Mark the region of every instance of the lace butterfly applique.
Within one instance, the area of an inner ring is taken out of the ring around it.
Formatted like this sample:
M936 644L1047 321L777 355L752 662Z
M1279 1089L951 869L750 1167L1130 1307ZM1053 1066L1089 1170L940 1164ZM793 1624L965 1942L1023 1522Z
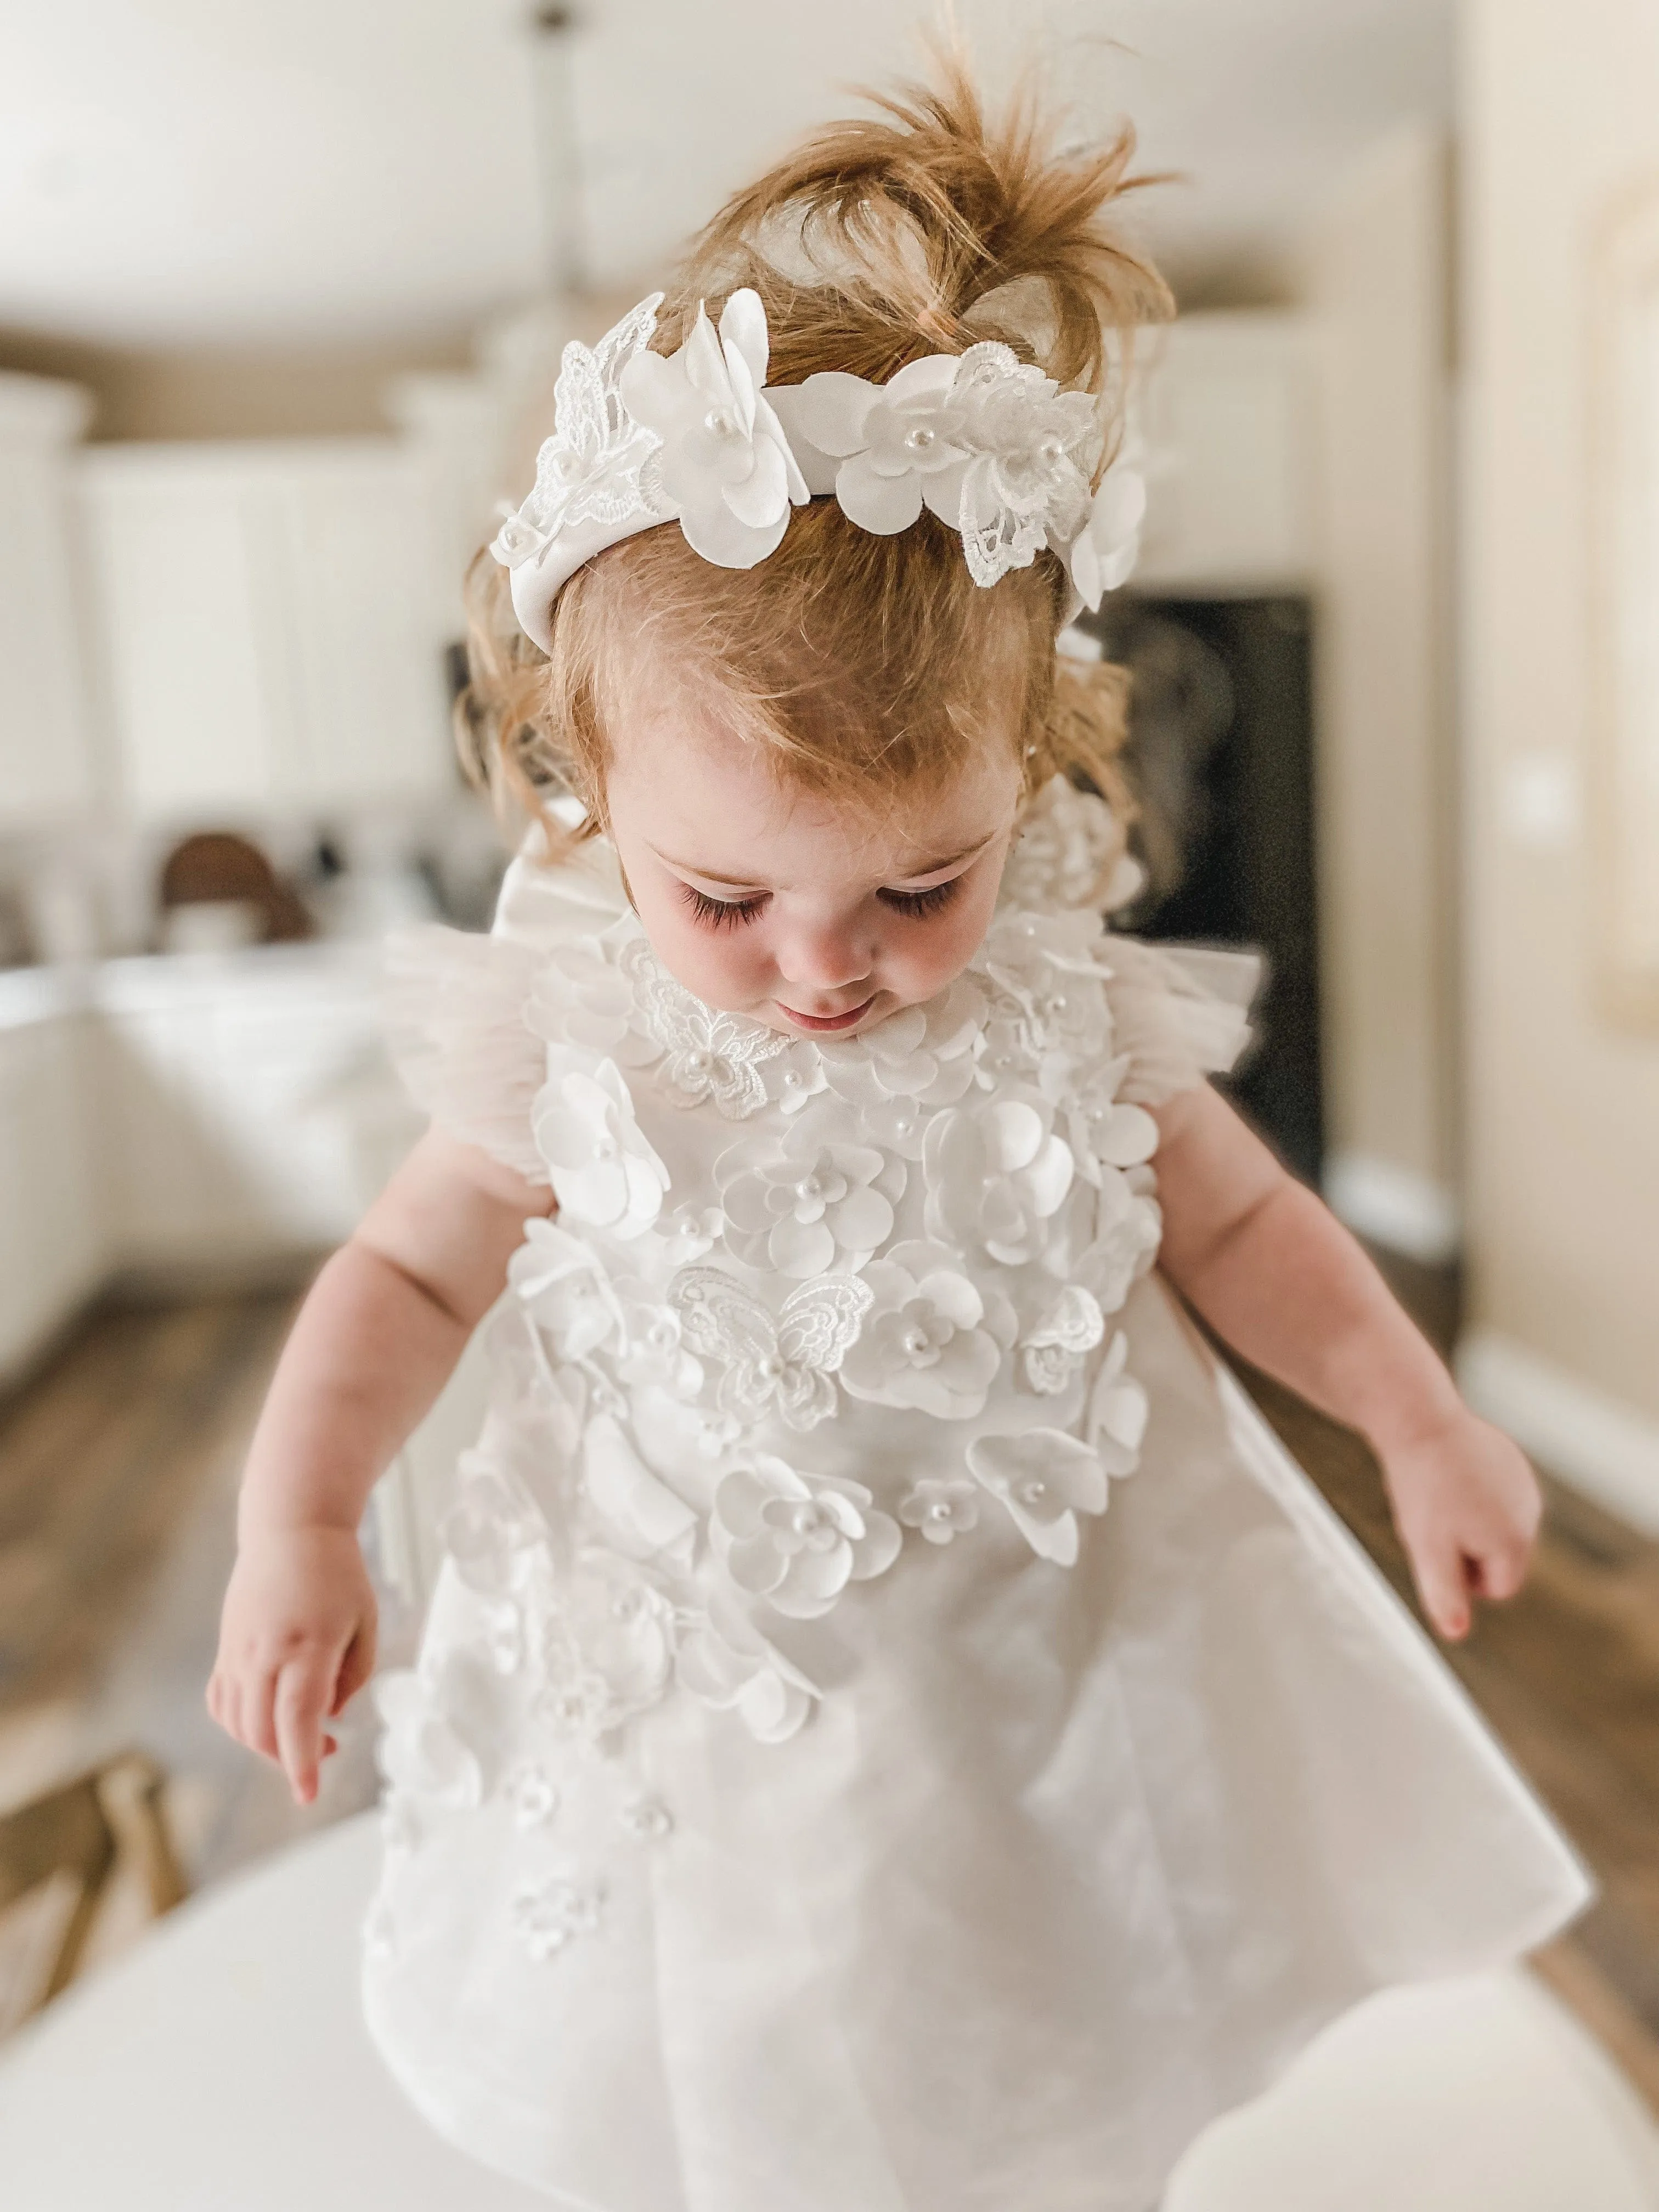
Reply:
M803 1431L836 1412L836 1389L831 1379L857 1335L873 1295L868 1285L855 1277L832 1275L803 1285L790 1293L775 1316L733 1277L717 1268L696 1266L683 1270L670 1287L669 1300L681 1316L684 1340L693 1351L724 1364L717 1395L721 1409L748 1425L759 1421L773 1407L788 1427Z
M633 983L646 1026L665 1054L659 1070L673 1103L687 1109L709 1100L726 1119L746 1119L766 1106L769 1096L760 1069L790 1048L793 1041L783 1034L705 1005L661 969L645 939L635 940L625 949L621 962Z

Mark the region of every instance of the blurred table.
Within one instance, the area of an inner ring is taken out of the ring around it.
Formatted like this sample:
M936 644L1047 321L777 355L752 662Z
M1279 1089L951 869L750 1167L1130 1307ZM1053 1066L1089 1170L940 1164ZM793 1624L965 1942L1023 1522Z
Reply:
M385 2204L403 2212L531 2212L548 2198L489 2175L435 2138L402 2100L368 2043L357 2003L358 1923L374 1876L378 1840L373 1815L349 1821L179 1910L113 1968L76 1987L0 2052L0 2170L10 2212L355 2212ZM1164 2212L1657 2212L1659 2136L1633 2094L1567 2014L1538 1986L1517 1973L1390 1992L1353 2014L1316 2043L1271 2095L1222 2121L1194 2147L1172 2185Z

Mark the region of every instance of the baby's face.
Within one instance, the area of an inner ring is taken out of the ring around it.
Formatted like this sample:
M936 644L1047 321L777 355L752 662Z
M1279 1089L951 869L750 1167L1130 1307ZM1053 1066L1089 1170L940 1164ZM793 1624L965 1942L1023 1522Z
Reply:
M655 952L679 981L705 1003L792 1035L854 1033L938 994L961 972L984 939L1017 817L1021 786L1012 756L987 754L944 793L899 801L873 823L838 805L782 788L753 747L715 727L696 726L680 708L630 714L606 781L611 833L641 920Z

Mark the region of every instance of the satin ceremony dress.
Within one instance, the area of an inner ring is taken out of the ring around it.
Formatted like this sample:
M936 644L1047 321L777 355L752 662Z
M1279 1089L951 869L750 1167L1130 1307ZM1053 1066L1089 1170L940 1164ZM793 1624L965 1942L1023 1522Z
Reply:
M603 840L556 866L515 860L489 939L428 928L404 941L397 984L405 1075L437 1122L555 1190L557 1219L531 1221L491 1328L492 1409L459 1475L419 1663L381 1680L386 1854L364 1939L366 2014L386 2063L439 2131L572 2212L1148 2212L1182 2147L1215 2114L1257 2093L1322 2023L1383 1984L1483 1967L1545 1941L1585 1901L1583 1872L1413 1621L1200 1338L1159 1275L1152 1104L1237 1056L1255 969L1238 956L1158 951L1104 928L1122 841L1106 806L1057 779L1035 801L980 954L942 995L850 1039L795 1040L702 1006L653 958Z

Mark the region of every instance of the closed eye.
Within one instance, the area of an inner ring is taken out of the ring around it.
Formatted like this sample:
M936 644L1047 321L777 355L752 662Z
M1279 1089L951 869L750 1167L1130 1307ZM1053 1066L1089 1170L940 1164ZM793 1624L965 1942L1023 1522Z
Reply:
M939 884L913 893L884 887L878 891L878 897L896 911L914 918L926 918L942 910L958 893L965 876L965 872Z
M698 924L714 930L734 929L753 921L768 902L769 894L762 893L742 899L727 901L714 898L681 880L679 888Z

